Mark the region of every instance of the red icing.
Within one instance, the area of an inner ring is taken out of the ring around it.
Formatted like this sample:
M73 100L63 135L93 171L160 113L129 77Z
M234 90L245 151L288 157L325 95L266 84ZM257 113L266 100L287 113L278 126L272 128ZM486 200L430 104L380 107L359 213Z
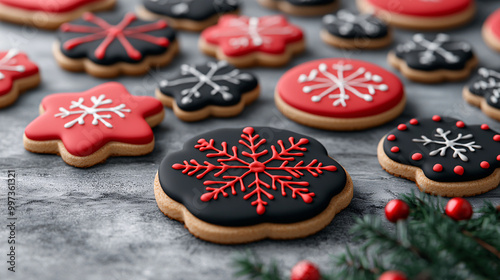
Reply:
M376 65L358 60L347 60L339 58L316 60L302 64L293 68L284 74L279 81L277 87L278 93L285 103L299 110L315 115L337 118L355 118L372 116L388 111L400 103L404 96L403 84L395 75ZM342 75L344 79L344 86L340 89L336 83Z
M441 117L438 115L434 115L432 118L433 121L437 122L441 121Z
M409 123L412 125L418 125L418 123L419 123L417 119L411 119Z
M20 52L14 49L0 52L0 96L8 94L12 89L14 81L24 78L32 76L39 72L37 65L30 61L26 54Z
M423 157L421 153L416 153L412 155L412 160L418 161L422 159Z
M162 20L152 23L139 26L129 26L138 18L132 13L126 14L122 21L116 25L112 25L102 19L91 13L84 13L83 19L96 25L97 26L87 26L68 23L63 24L60 29L64 32L84 33L83 36L66 41L63 46L63 49L70 50L82 44L102 40L102 41L96 49L94 53L98 59L103 59L109 46L116 40L122 45L131 59L140 60L142 57L141 53L132 46L127 38L135 39L165 47L169 46L169 40L165 38L153 36L145 33L151 31L160 30L166 28L167 24Z
M460 128L464 128L465 127L465 123L462 121L457 121L456 124L457 127Z
M487 169L491 166L490 165L487 161L482 161L480 164L481 168L486 169Z
M500 161L500 155L497 156L497 161Z
M474 2L473 0L399 0L395 1L383 0L366 0L369 4L375 8L375 12L378 13L382 11L404 15L422 17L440 17L452 15L463 12L472 6Z
M282 196L287 196L287 191L291 193L291 197L295 199L299 196L306 203L312 203L315 194L308 190L309 183L305 181L293 181L294 178L299 179L307 172L316 177L326 171L336 171L337 167L331 165L326 167L315 159L305 166L303 161L299 161L293 165L289 165L289 161L295 161L297 157L302 157L307 150L304 146L310 142L304 137L297 141L292 136L288 139L290 147L286 148L283 140L277 140L279 147L273 145L268 149L257 151L267 141L256 134L252 126L243 129L239 143L245 151L241 151L242 158L238 152L238 146L228 147L226 142L221 142L221 149L217 148L214 140L199 139L195 148L202 152L210 151L205 155L209 158L218 157L217 162L221 165L215 165L209 162L199 163L195 159L185 160L182 164L176 163L171 167L177 170L182 170L183 173L201 180L206 175L212 171L216 171L213 176L217 177L222 176L220 181L204 180L207 192L199 198L205 202L212 200L217 200L219 196L228 197L227 188L233 196L237 194L236 187L239 183L241 192L248 192L243 196L243 200L256 199L251 202L251 206L256 206L256 212L260 215L264 214L269 201L273 200L274 196L269 191L278 190L278 186L280 186ZM240 176L231 176L230 168L248 170ZM245 185L243 179L253 173L254 178L252 183ZM258 176L269 176L272 180L272 184L270 185L261 180ZM272 156L263 162L260 158L266 154L272 151ZM276 168L267 164L278 160L282 164ZM275 171L285 171L290 175L274 175Z
M401 131L403 131L407 130L407 126L405 124L402 124L398 125L397 129Z
M433 167L433 171L438 172L442 172L443 170L443 166L440 164L435 164Z
M388 135L387 140L390 141L395 141L396 140L396 136L392 134L390 135Z
M396 153L400 151L399 147L395 146L391 148L391 152Z
M489 130L490 129L488 125L486 124L482 124L481 127L482 130Z
M499 140L500 142L500 134L499 136L498 134L494 136L493 139L493 140L498 142Z
M500 9L498 9L488 17L484 24L493 34L496 38L498 40L500 40Z
M261 18L242 16L230 15L226 15L221 17L217 25L207 28L202 32L201 37L210 44L218 46L226 56L234 57L246 55L255 52L259 52L271 54L281 54L285 53L287 44L295 43L303 40L304 36L302 30L298 27L289 23L285 17L280 15L259 17Z
M70 12L79 8L83 6L97 2L102 0L0 0L0 4L20 9L34 11L40 11L52 13L59 13Z
M461 166L457 165L454 169L454 172L459 175L463 175L464 173L464 168Z
M42 100L42 106L45 112L28 125L25 131L27 138L38 141L61 140L70 154L77 156L87 156L95 152L106 144L115 141L124 143L141 145L149 143L154 140L153 131L144 119L162 112L163 108L161 102L151 97L137 97L130 94L124 86L116 82L109 82L80 93L66 93L49 95ZM82 125L75 121L83 114L75 114L62 117L60 108L69 111L82 111L82 106L93 107L94 103L101 95L105 95L102 105L96 107L97 110L120 106L122 118L116 112L104 111L97 113L104 117L102 121L98 120L96 125L93 124L94 116L90 114L84 116ZM70 106L78 103L79 99L83 101L81 106L70 108ZM73 123L70 127L69 123Z

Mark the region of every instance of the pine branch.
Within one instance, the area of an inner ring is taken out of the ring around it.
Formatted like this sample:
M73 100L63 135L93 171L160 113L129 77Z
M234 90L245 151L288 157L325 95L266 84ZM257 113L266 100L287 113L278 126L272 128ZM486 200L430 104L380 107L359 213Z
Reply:
M268 265L264 264L253 252L248 251L235 259L234 264L238 269L234 274L235 277L239 277L246 276L247 279L277 280L281 280L282 279L280 271L278 265L273 261Z

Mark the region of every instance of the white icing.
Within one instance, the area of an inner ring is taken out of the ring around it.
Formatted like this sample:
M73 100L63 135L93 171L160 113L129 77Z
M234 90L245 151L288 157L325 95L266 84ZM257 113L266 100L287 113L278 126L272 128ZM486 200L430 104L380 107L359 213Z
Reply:
M432 150L429 154L430 156L434 156L438 154L442 157L446 156L445 155L449 147L453 152L453 159L459 157L462 161L467 162L468 160L467 156L463 153L467 152L467 148L470 152L474 152L476 148L477 149L483 148L479 145L475 145L475 141L467 143L460 143L457 141L463 140L470 139L474 138L472 134L462 135L460 132L455 139L448 139L448 135L452 132L449 130L445 132L442 128L437 128L436 130L437 134L433 135L443 140L430 139L422 134L421 139L412 139L413 142L423 143L424 146L431 144L443 145L444 146L436 149L437 150Z
M355 14L347 10L339 10L336 15L329 14L324 16L323 19L324 24L335 24L339 25L339 34L346 35L353 30L355 26L359 27L368 35L372 35L376 34L380 31L380 27L376 24L368 20L373 16L370 14Z
M1 71L3 70L8 71L14 71L19 72L21 73L25 71L25 66L21 65L17 65L17 60L14 58L20 53L18 50L14 49L10 49L3 58L0 59L0 80L2 80L5 78L5 74Z
M246 80L252 80L252 76L246 73L242 73L237 68L229 72L215 75L218 71L227 67L228 63L224 61L219 61L217 62L208 62L207 64L210 68L207 73L202 73L194 66L184 64L181 67L182 78L171 80L164 80L160 82L160 86L163 88L171 86L185 85L187 84L196 83L195 85L181 91L182 96L181 103L184 104L192 103L193 98L200 98L201 94L199 90L202 86L206 85L212 88L211 95L221 94L222 98L225 100L230 100L233 98L233 94L229 92L229 87L219 84L218 81L223 81L235 84L240 84L241 81Z
M320 89L324 89L324 91L311 97L312 102L320 102L326 95L330 99L335 99L333 106L341 105L347 107L346 100L350 99L349 92L368 102L373 101L373 96L377 90L382 91L386 91L390 88L385 84L373 84L376 83L380 83L384 80L381 76L373 74L362 67L357 69L345 78L343 72L353 70L353 66L349 64L344 64L340 62L331 66L332 70L336 70L336 73L329 71L327 65L323 63L319 65L318 70L314 69L308 75L304 74L299 75L298 83L313 82L317 84L305 86L301 89L305 93L310 93L315 90ZM367 89L368 93L361 93L361 89ZM338 93L333 94L336 90Z
M80 97L77 101L71 101L71 104L68 110L62 107L59 108L60 113L53 115L57 118L58 117L65 118L72 115L79 115L78 118L68 122L63 126L66 128L70 128L77 123L81 125L85 125L85 117L92 114L93 118L92 125L98 125L99 121L109 128L114 127L108 122L104 119L111 119L112 115L110 114L102 115L98 113L105 112L110 112L114 113L123 119L126 115L122 112L131 112L131 110L124 108L127 106L125 104L121 104L117 106L108 108L98 108L100 106L113 103L113 100L109 99L105 99L105 95L103 94L98 97L93 96L89 99L92 101L93 105L92 107L83 106L84 98ZM77 108L82 110L69 111Z

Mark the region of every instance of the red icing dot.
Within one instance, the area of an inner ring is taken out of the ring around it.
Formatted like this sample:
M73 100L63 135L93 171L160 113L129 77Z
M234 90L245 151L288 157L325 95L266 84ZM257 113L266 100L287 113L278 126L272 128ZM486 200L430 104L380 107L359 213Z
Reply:
M396 136L392 134L390 135L388 135L387 140L390 141L395 141L396 140Z
M486 169L487 169L491 166L490 165L487 161L482 161L480 164L481 168Z
M438 115L434 115L432 118L432 120L437 122L441 121L441 117Z
M411 119L410 122L411 125L417 125L419 123L417 119Z
M457 165L454 169L454 172L459 175L463 175L464 173L464 168L461 166Z
M500 141L500 134L499 136L498 134L494 136L493 139L495 141Z
M462 121L457 121L456 124L456 126L460 128L464 128L465 127L465 123Z
M400 151L399 147L395 146L391 148L391 152L396 153Z
M440 164L435 164L433 167L433 171L438 172L442 172L443 170L443 166Z
M497 161L500 161L500 155L497 156Z
M412 160L418 161L422 159L422 157L423 157L421 153L416 153L412 155Z
M403 131L407 129L407 126L405 124L401 124L397 126L398 130Z
M489 126L486 124L482 124L481 127L482 130L489 130Z

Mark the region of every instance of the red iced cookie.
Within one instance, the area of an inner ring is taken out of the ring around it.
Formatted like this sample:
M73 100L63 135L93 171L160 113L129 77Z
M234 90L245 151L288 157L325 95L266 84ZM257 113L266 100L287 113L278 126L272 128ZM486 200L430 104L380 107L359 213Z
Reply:
M500 52L500 9L498 9L492 14L488 17L483 26L483 32L482 30L483 37L488 46L493 49Z

